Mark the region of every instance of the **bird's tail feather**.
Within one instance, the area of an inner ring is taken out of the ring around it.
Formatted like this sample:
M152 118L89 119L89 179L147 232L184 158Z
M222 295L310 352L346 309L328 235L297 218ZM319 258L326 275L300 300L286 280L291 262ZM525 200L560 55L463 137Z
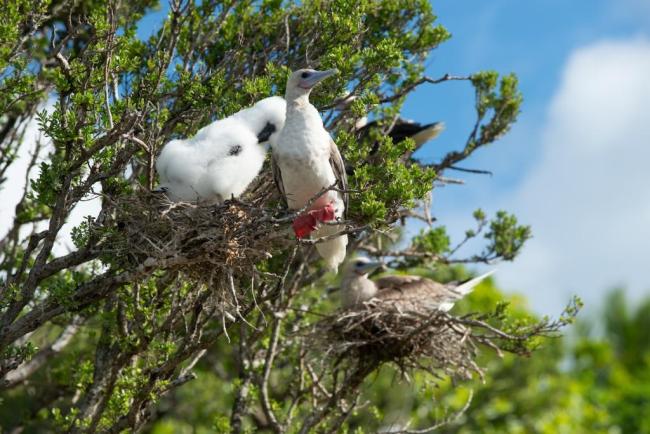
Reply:
M476 286L485 279L494 273L497 270L492 270L488 272L476 277L469 280L454 288L453 287L453 291L459 293L461 297L467 294L472 291L475 286Z
M433 139L437 137L445 128L444 123L440 122L435 122L423 126L422 130L413 135L412 137L416 144L417 149L418 148L428 141Z
M327 267L335 272L337 272L339 265L344 261L346 254L346 249L348 241L347 235L342 235L333 239L315 244L317 250L321 257L325 260ZM317 238L324 237L335 234L345 227L338 225L322 225L312 233L312 238Z

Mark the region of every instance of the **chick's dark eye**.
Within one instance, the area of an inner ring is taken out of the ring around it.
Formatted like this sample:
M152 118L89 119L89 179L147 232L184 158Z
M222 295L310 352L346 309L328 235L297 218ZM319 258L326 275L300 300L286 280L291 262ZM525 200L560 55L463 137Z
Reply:
M308 72L304 72L301 74L301 78L306 78L310 76L310 73Z

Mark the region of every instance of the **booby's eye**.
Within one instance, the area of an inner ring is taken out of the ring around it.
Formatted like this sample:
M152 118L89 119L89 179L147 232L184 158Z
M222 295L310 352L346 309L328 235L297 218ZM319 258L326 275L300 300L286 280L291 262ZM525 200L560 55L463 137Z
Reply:
M304 72L301 74L301 78L308 78L311 74L308 72Z

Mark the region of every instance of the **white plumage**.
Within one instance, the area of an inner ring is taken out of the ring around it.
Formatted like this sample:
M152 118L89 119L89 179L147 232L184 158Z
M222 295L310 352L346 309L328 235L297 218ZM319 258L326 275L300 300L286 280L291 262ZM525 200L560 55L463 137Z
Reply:
M195 136L184 140L172 140L164 146L156 162L156 167L160 180L160 188L173 201L217 203L242 194L261 170L266 155L265 142L273 142L282 128L286 111L286 105L283 98L276 96L261 100L253 106L224 119L216 121L199 130Z
M335 70L321 72L307 69L294 72L288 80L285 97L287 102L287 113L285 125L278 138L277 142L272 144L274 176L279 189L286 199L288 207L292 209L300 209L322 190L331 186L338 182L340 188L345 189L347 185L343 162L337 147L323 125L322 120L316 108L310 104L308 97L312 87L325 78L336 72ZM316 244L316 248L330 269L336 270L346 256L347 236L343 235ZM311 210L333 209L334 218L342 218L346 207L347 195L336 191L328 191L311 205ZM314 222L317 227L313 232L313 236L317 238L333 235L342 229L341 225L321 225L323 220L318 219Z

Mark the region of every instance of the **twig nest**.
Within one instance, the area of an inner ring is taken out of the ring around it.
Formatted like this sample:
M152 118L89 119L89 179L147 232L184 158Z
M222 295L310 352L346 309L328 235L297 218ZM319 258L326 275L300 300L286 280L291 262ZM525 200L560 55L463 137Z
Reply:
M254 264L272 256L274 252L291 242L284 228L273 215L275 211L234 200L217 205L206 205L187 203L172 203L162 194L141 192L120 200L115 206L115 230L109 235L108 252L113 262L117 261L120 265L179 270L198 281L207 281L216 273L237 273L244 270L249 273Z
M436 376L442 373L457 377L470 378L474 372L482 376L482 371L474 361L477 353L477 347L471 334L471 330L460 323L457 318L441 311L415 312L401 312L394 305L377 300L372 300L352 309L346 310L318 322L312 331L320 338L328 353L338 359L346 359L365 364L379 364L392 362L402 370L417 368L423 369Z

